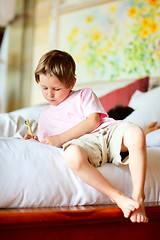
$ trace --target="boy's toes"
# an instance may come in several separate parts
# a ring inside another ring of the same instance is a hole
[[[130,210],[124,212],[124,217],[127,218],[130,216],[131,212]]]
[[[137,217],[137,221],[138,223],[143,222],[143,216],[142,216],[138,214]]]
[[[137,222],[138,223],[147,223],[148,222],[148,218],[146,216],[139,214],[135,215],[137,214],[133,215],[135,214],[131,215],[130,219],[133,223]]]
[[[137,223],[137,219],[136,215],[134,215],[130,217],[131,222],[135,223],[136,221]]]
[[[145,215],[144,220],[143,222],[148,223],[148,221],[149,221],[147,217]]]

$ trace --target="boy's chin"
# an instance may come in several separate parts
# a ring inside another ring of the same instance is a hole
[[[48,101],[50,105],[55,106],[59,105],[60,103],[61,102],[53,101]]]

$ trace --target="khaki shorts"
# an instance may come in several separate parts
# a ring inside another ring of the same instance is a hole
[[[117,165],[124,164],[128,164],[128,151],[125,158],[126,159],[122,159],[121,153],[121,149],[122,139],[125,129],[134,124],[125,122],[120,122],[122,123],[118,123],[112,124],[110,125],[105,128],[99,130],[99,131],[88,134],[86,134],[76,139],[74,139],[64,144],[63,149],[64,147],[64,150],[69,146],[73,144],[81,147],[87,152],[89,159],[89,161],[93,166],[98,167],[103,166],[103,164],[108,162]]]

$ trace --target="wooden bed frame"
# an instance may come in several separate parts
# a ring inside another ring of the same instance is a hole
[[[37,208],[19,209],[0,209],[0,240],[14,239],[29,240],[33,239],[38,240],[62,239],[73,240],[79,240],[110,239],[117,240],[115,239],[144,240],[152,240],[150,239],[158,240],[160,231],[160,202],[155,203],[145,203],[146,207],[146,213],[149,219],[149,223],[131,223],[129,219],[125,219],[121,211],[117,206],[113,205],[84,206],[70,207]]]

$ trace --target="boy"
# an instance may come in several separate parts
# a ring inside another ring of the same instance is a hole
[[[53,50],[43,55],[40,60],[36,69],[35,74],[36,82],[40,84],[41,90],[44,97],[50,104],[49,108],[42,112],[39,121],[38,137],[34,135],[34,139],[41,141],[44,144],[49,144],[58,147],[63,147],[64,151],[64,159],[67,164],[83,181],[100,191],[108,197],[121,208],[126,218],[130,217],[131,222],[148,222],[145,212],[144,205],[144,188],[146,169],[146,153],[145,136],[142,130],[137,126],[129,123],[119,122],[109,118],[95,94],[88,88],[76,91],[72,91],[76,81],[75,71],[76,67],[73,59],[68,53],[57,50]],[[132,178],[133,186],[132,198],[129,198],[109,183],[97,169],[96,167],[101,166],[107,162],[111,162],[115,164],[123,164],[121,152],[129,153],[129,166]],[[25,139],[31,138],[31,135],[26,135]]]

